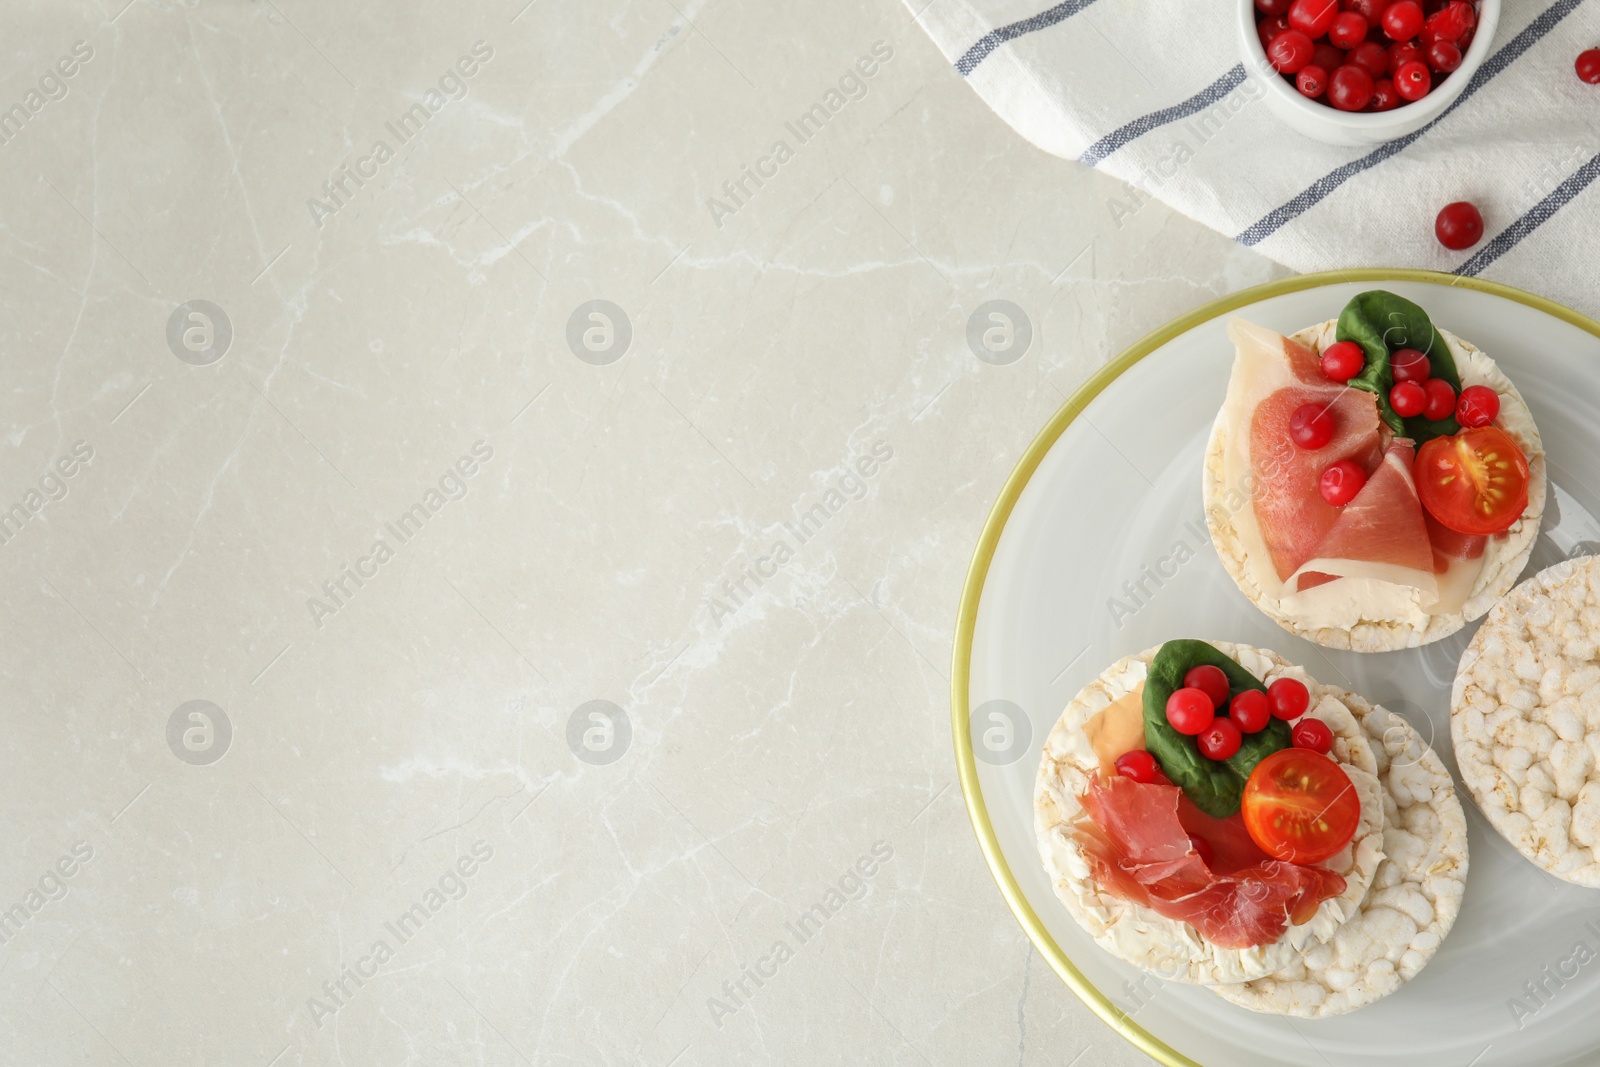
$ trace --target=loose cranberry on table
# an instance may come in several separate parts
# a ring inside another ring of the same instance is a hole
[[[1465,387],[1458,398],[1456,410],[1456,419],[1463,427],[1474,428],[1491,425],[1497,416],[1500,406],[1498,394],[1491,388],[1479,385]]]
[[[1368,71],[1351,63],[1338,68],[1330,75],[1327,99],[1335,108],[1346,111],[1359,111],[1366,107],[1373,97],[1375,85],[1373,77]]]
[[[1391,355],[1391,369],[1395,382],[1414,381],[1420,383],[1425,381],[1431,376],[1431,364],[1427,356],[1421,351],[1410,348],[1401,348]]]
[[[1295,444],[1304,449],[1316,450],[1325,446],[1331,441],[1336,428],[1333,416],[1326,405],[1315,403],[1301,405],[1291,414],[1290,435]]]
[[[1215,716],[1214,706],[1206,693],[1198,688],[1178,688],[1168,699],[1165,710],[1168,722],[1178,733],[1190,736],[1196,735],[1210,725]]]
[[[1426,394],[1423,385],[1415,381],[1400,381],[1390,391],[1390,405],[1396,414],[1405,419],[1422,414],[1426,406]]]
[[[1196,737],[1197,745],[1202,755],[1214,760],[1225,760],[1237,753],[1242,743],[1242,734],[1240,729],[1230,718],[1218,717]]]
[[[1118,774],[1144,784],[1155,784],[1161,775],[1158,764],[1151,753],[1142,749],[1128,752],[1117,758],[1114,764]]]
[[[1267,696],[1264,692],[1254,689],[1248,689],[1235,696],[1230,703],[1228,715],[1243,733],[1256,733],[1265,728],[1271,719],[1271,713]]]
[[[1332,749],[1333,737],[1331,729],[1325,722],[1315,719],[1303,719],[1292,728],[1291,737],[1294,747],[1304,748],[1326,755]]]
[[[1283,721],[1291,721],[1303,715],[1309,706],[1309,692],[1306,686],[1296,679],[1284,677],[1276,680],[1268,686],[1267,697],[1273,716]]]
[[[1211,700],[1213,708],[1219,708],[1229,701],[1230,686],[1226,676],[1221,669],[1213,665],[1199,665],[1186,672],[1183,681],[1184,687],[1198,689],[1205,693]]]
[[[1584,82],[1590,84],[1600,84],[1600,48],[1586,50],[1578,55],[1575,65],[1577,76]]]
[[[1423,417],[1429,420],[1440,421],[1450,418],[1456,409],[1457,397],[1454,388],[1445,380],[1438,378],[1431,378],[1424,382],[1425,403]]]
[[[1353,500],[1367,481],[1367,475],[1360,465],[1351,460],[1344,460],[1333,464],[1324,470],[1319,479],[1319,491],[1324,500],[1332,506],[1341,507]]]
[[[1342,383],[1347,382],[1364,371],[1366,359],[1364,351],[1359,344],[1353,341],[1339,341],[1329,346],[1321,353],[1321,367],[1325,375],[1331,380]]]
[[[1436,237],[1442,245],[1453,250],[1463,250],[1473,246],[1482,238],[1484,231],[1484,220],[1476,206],[1466,201],[1458,201],[1447,205],[1440,211],[1436,219],[1435,228]]]

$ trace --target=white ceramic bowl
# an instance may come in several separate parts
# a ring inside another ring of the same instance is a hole
[[[1420,101],[1407,103],[1385,112],[1343,112],[1321,102],[1304,97],[1270,65],[1256,29],[1256,11],[1253,0],[1236,0],[1242,53],[1246,70],[1264,92],[1264,101],[1271,112],[1292,129],[1323,143],[1354,146],[1384,143],[1417,131],[1444,112],[1459,96],[1491,50],[1501,8],[1501,0],[1477,0],[1478,28],[1460,67]]]

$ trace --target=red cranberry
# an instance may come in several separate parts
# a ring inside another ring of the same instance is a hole
[[[1484,219],[1476,206],[1466,201],[1458,201],[1446,205],[1438,214],[1435,225],[1435,231],[1438,241],[1447,248],[1454,250],[1464,250],[1478,243],[1484,233]]]
[[[1426,59],[1432,69],[1442,74],[1453,72],[1460,67],[1463,57],[1460,48],[1451,42],[1439,40],[1428,46]]]
[[[1327,87],[1328,76],[1325,69],[1314,64],[1308,64],[1300,69],[1296,77],[1295,85],[1298,91],[1308,98],[1314,99],[1322,96]]]
[[[1415,37],[1423,28],[1425,18],[1421,6],[1414,0],[1397,0],[1385,9],[1381,21],[1384,32],[1389,38],[1398,41],[1406,41]]]
[[[1338,12],[1337,0],[1293,0],[1288,16],[1291,27],[1314,39],[1324,36],[1328,31]]]
[[[1368,41],[1362,43],[1351,49],[1346,58],[1348,62],[1367,71],[1375,79],[1388,75],[1389,58],[1387,49],[1379,43]]]
[[[1353,64],[1347,64],[1336,69],[1330,76],[1327,96],[1330,103],[1337,109],[1354,112],[1364,109],[1372,98],[1375,86],[1372,75],[1367,71]]]
[[[1266,50],[1273,68],[1282,73],[1295,74],[1310,62],[1314,49],[1311,38],[1297,30],[1291,29],[1276,36]]]
[[[1575,66],[1578,77],[1584,82],[1590,84],[1600,84],[1600,48],[1585,50],[1577,58]]]

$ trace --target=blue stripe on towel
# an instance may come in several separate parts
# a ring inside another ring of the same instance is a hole
[[[1551,218],[1600,176],[1600,155],[1596,155],[1565,180],[1558,187],[1512,224],[1505,229],[1453,272],[1459,275],[1476,275],[1501,256],[1513,248],[1525,237]]]
[[[1145,115],[1128,123],[1097,141],[1080,156],[1079,161],[1089,166],[1095,166],[1129,142],[1159,127],[1192,115],[1211,106],[1226,96],[1244,82],[1246,75],[1243,63],[1236,65],[1216,81],[1199,93],[1177,104]]]
[[[1293,199],[1268,214],[1240,234],[1236,239],[1245,246],[1254,246],[1325,198],[1350,178],[1394,156],[1430,130],[1541,39],[1584,0],[1559,0],[1536,18],[1520,33],[1488,58],[1475,74],[1460,97],[1438,117],[1418,131],[1382,145],[1366,155],[1331,171]]]
[[[1078,13],[1090,5],[1095,0],[1066,0],[1034,16],[992,30],[969,48],[954,65],[961,75],[967,76],[991,53],[1000,45],[1014,39],[1056,24]]]

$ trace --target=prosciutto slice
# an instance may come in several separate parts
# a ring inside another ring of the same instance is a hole
[[[1435,523],[1418,502],[1412,470],[1414,459],[1411,443],[1391,437],[1379,418],[1375,395],[1327,380],[1312,349],[1263,327],[1235,318],[1228,325],[1237,353],[1222,417],[1231,425],[1249,429],[1230,438],[1224,469],[1228,488],[1249,503],[1236,528],[1256,584],[1271,596],[1294,595],[1343,578],[1374,579],[1418,590],[1420,607],[1431,613],[1460,612],[1482,568],[1487,540],[1460,535]],[[1325,448],[1308,451],[1295,446],[1288,432],[1293,411],[1307,403],[1322,403],[1335,418],[1335,436]],[[1349,459],[1361,466],[1370,479],[1355,500],[1339,509],[1322,500],[1319,488],[1320,473],[1334,462]]]
[[[1458,563],[1481,559],[1489,541],[1488,536],[1463,534],[1445,527],[1424,510],[1424,518],[1433,551],[1433,566],[1436,574],[1444,574]]]
[[[1081,801],[1086,813],[1074,827],[1097,885],[1120,898],[1147,907],[1168,918],[1189,923],[1210,943],[1225,948],[1248,948],[1276,942],[1289,926],[1310,921],[1322,901],[1343,894],[1347,884],[1342,876],[1319,867],[1302,866],[1266,858],[1224,874],[1206,865],[1192,845],[1180,816],[1181,788],[1138,783],[1121,776],[1093,783]],[[1224,850],[1236,863],[1250,857],[1230,834]],[[1208,836],[1214,848],[1220,842]]]
[[[1336,577],[1375,578],[1420,589],[1425,605],[1438,601],[1434,551],[1412,474],[1414,452],[1411,441],[1397,438],[1390,442],[1383,459],[1354,499],[1344,507],[1309,558],[1285,584],[1291,590],[1304,590]]]
[[[1257,527],[1279,582],[1285,582],[1311,559],[1340,516],[1340,510],[1322,499],[1318,483],[1323,470],[1336,461],[1353,460],[1370,474],[1383,458],[1376,396],[1329,380],[1322,373],[1317,355],[1304,345],[1260,326],[1236,318],[1229,323],[1229,334],[1238,350],[1227,399],[1230,417],[1248,419],[1248,455],[1243,464],[1230,463],[1230,482],[1236,479],[1247,487]],[[1323,405],[1334,418],[1336,429],[1330,444],[1311,452],[1295,445],[1288,430],[1293,412],[1309,402]]]
[[[1436,612],[1456,612],[1462,610],[1484,567],[1486,551],[1490,540],[1488,536],[1463,534],[1443,526],[1423,509],[1432,549],[1433,564],[1438,590],[1438,599],[1432,610]],[[1497,534],[1500,539],[1506,534]]]

